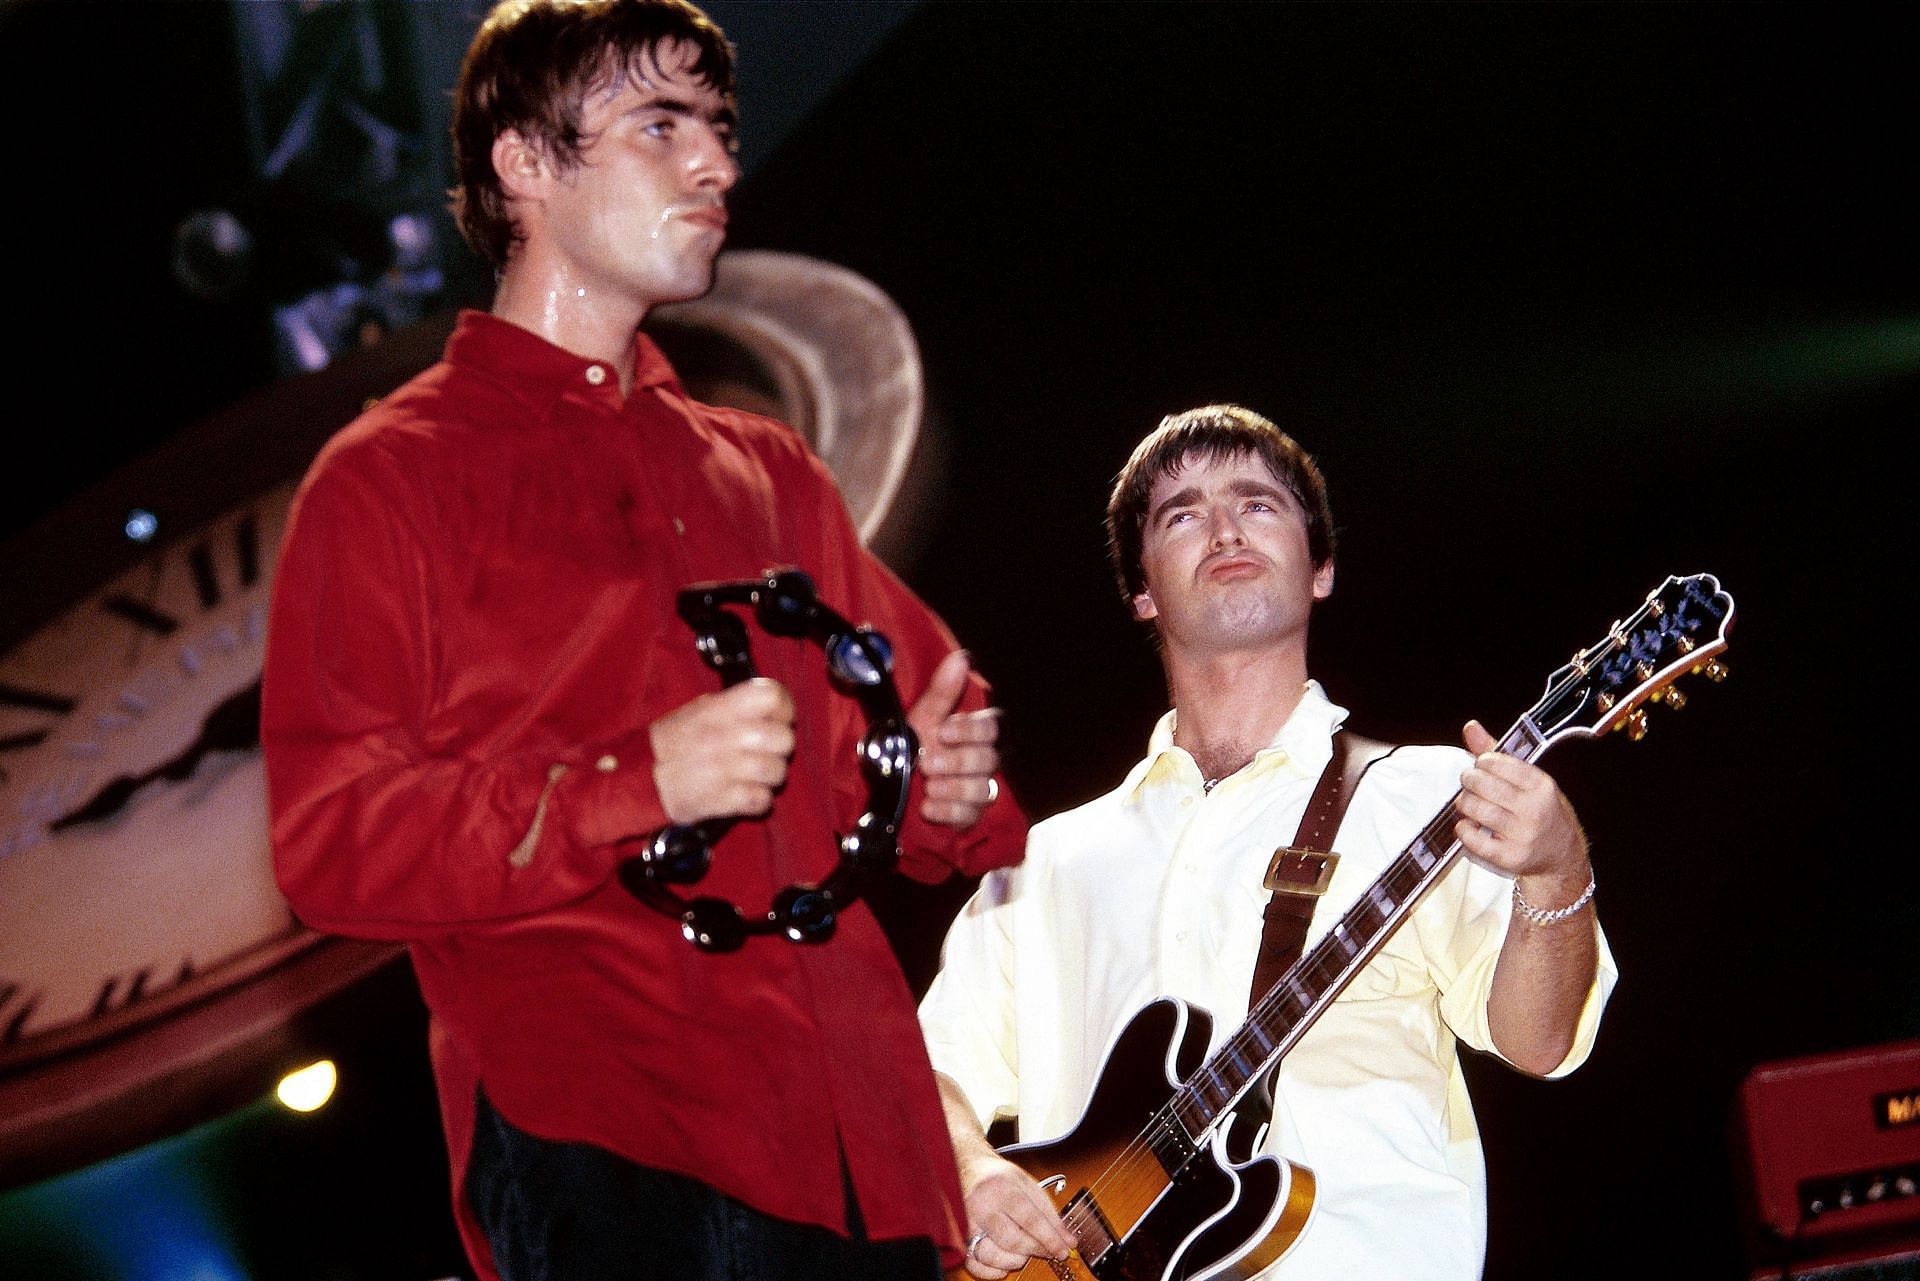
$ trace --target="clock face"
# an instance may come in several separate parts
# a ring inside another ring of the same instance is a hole
[[[167,542],[0,659],[0,1067],[15,1066],[117,1033],[288,955],[314,937],[296,924],[272,879],[258,733],[259,687],[273,569],[294,485],[291,481],[235,508],[206,527]]]

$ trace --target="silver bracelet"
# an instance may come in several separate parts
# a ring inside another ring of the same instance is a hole
[[[1595,893],[1596,884],[1591,874],[1586,887],[1572,903],[1557,909],[1545,910],[1528,903],[1521,893],[1517,880],[1513,883],[1513,910],[1532,924],[1543,926],[1556,924],[1565,920],[1577,913],[1591,901]]]

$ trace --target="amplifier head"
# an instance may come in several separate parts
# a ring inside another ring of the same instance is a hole
[[[1804,1256],[1864,1240],[1920,1236],[1920,1039],[1762,1064],[1747,1074],[1739,1095],[1738,1158],[1745,1168],[1756,1251]]]

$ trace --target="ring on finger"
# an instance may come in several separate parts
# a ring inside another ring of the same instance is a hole
[[[987,795],[985,804],[991,806],[996,802],[1000,793],[997,777],[989,776],[987,780]]]
[[[977,1247],[989,1235],[984,1229],[976,1232],[968,1239],[966,1251],[968,1257],[977,1258]]]

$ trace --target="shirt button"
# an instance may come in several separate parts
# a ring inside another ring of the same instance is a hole
[[[610,753],[599,757],[594,764],[597,771],[608,774],[618,768],[617,758]]]
[[[588,366],[585,372],[585,376],[590,385],[599,386],[605,382],[607,375],[606,369],[597,363]]]
[[[1182,808],[1191,807],[1194,802],[1194,798],[1190,795],[1180,797],[1180,804]]]
[[[675,530],[678,535],[684,536],[686,531],[684,523],[678,516],[672,517],[672,524]]]

